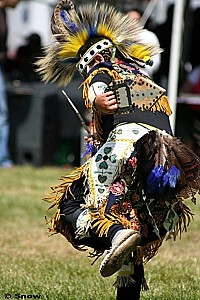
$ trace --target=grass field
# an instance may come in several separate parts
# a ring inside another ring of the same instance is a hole
[[[50,191],[49,186],[59,183],[58,178],[65,173],[65,170],[51,167],[47,168],[36,168],[28,166],[16,167],[9,169],[0,169],[0,185],[1,189],[0,200],[0,225],[0,299],[26,299],[79,300],[115,300],[115,290],[113,286],[115,275],[110,278],[101,278],[98,272],[100,260],[91,267],[92,260],[87,257],[87,253],[78,252],[61,236],[57,235],[47,238],[44,217],[48,204],[40,200]],[[196,206],[189,202],[189,205],[195,213],[195,218],[187,232],[183,234],[182,239],[175,242],[171,240],[164,243],[157,256],[150,261],[145,267],[146,277],[150,290],[142,293],[141,300],[200,300],[200,240],[199,236],[200,222],[199,214],[200,210],[200,202]]]

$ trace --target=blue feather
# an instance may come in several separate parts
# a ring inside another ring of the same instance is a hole
[[[94,155],[96,152],[96,148],[93,143],[87,143],[87,147],[83,154],[82,153],[82,157],[84,157],[89,154],[90,154]]]
[[[147,187],[149,192],[160,191],[163,187],[163,182],[162,182],[164,171],[164,167],[162,165],[158,165],[160,166],[155,167],[151,172],[147,179]]]
[[[168,174],[169,176],[168,172],[164,174],[163,179],[163,185],[165,186],[169,185],[169,178]]]
[[[167,186],[172,187],[170,188],[175,188],[178,180],[179,180],[180,176],[180,172],[178,168],[175,166],[174,165],[170,167],[170,168],[167,172],[165,171],[163,166],[159,165],[153,169],[147,179],[147,188],[148,192],[152,193],[155,192],[158,194],[161,194]]]
[[[90,26],[89,33],[91,37],[95,37],[97,34],[97,28],[94,26]]]
[[[180,173],[179,169],[175,166],[172,166],[164,176],[163,178],[164,186],[170,186],[171,188],[175,188],[178,180],[180,177]]]
[[[67,15],[66,11],[62,10],[61,12],[61,16],[63,20],[72,33],[73,33],[77,32],[78,28],[76,24],[70,21]]]

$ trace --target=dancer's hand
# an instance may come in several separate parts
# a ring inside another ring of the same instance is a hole
[[[96,97],[94,101],[94,106],[97,111],[107,114],[114,114],[116,111],[118,107],[117,101],[116,100],[115,95],[112,90],[97,96]]]
[[[94,136],[88,135],[89,136],[84,136],[84,139],[87,144],[91,144],[91,143],[96,147],[98,147],[100,144],[98,140],[96,138],[96,134],[92,135]]]

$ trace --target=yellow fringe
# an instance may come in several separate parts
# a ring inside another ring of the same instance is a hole
[[[168,97],[164,95],[162,96],[161,96],[157,102],[155,102],[150,109],[150,110],[154,112],[159,111],[163,112],[169,116],[173,113],[172,112],[169,104]]]
[[[107,217],[104,213],[106,206],[107,205],[104,205],[97,211],[91,213],[92,228],[96,230],[96,233],[100,236],[98,237],[107,236],[108,232],[110,228],[113,224],[118,224],[117,220],[113,217],[111,215],[107,215]]]
[[[47,213],[48,211],[56,206],[57,209],[50,219],[48,219],[45,216],[46,220],[46,225],[49,226],[48,229],[49,234],[61,233],[62,234],[69,240],[69,235],[63,227],[62,220],[61,222],[60,215],[60,203],[63,198],[63,196],[70,187],[72,183],[76,180],[80,179],[83,174],[84,168],[84,166],[80,166],[82,167],[77,168],[66,176],[63,176],[59,179],[63,182],[62,183],[56,186],[51,187],[51,188],[53,192],[49,195],[43,198],[43,200],[49,203],[53,203],[46,209]]]
[[[129,220],[128,221],[125,217],[118,214],[113,214],[115,213],[109,214],[105,214],[106,203],[98,211],[94,212],[91,213],[92,227],[94,229],[96,229],[96,233],[101,237],[104,235],[106,237],[110,228],[113,224],[120,224],[125,228],[132,228],[132,226]]]
[[[77,168],[70,173],[64,176],[63,176],[58,180],[62,181],[59,185],[51,187],[52,191],[52,193],[51,194],[44,197],[43,200],[50,203],[54,203],[48,209],[48,210],[55,206],[56,205],[58,205],[63,195],[71,185],[74,181],[80,179],[83,173],[84,169],[84,165],[78,168]]]

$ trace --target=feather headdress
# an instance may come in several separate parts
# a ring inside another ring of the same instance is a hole
[[[150,62],[150,58],[161,51],[157,46],[147,44],[147,45],[141,43],[139,35],[142,30],[141,24],[129,18],[127,14],[123,14],[112,6],[107,4],[87,4],[75,9],[73,2],[70,0],[62,0],[56,5],[51,22],[51,30],[54,38],[54,42],[50,46],[45,49],[45,56],[39,59],[37,63],[39,73],[40,73],[44,82],[58,82],[59,86],[64,86],[70,82],[76,70],[83,74],[86,67],[92,60],[96,54],[108,48],[113,49],[113,54],[116,49],[126,58],[140,62],[144,64]],[[87,42],[91,37],[102,37],[102,40],[90,47],[85,53],[80,56],[80,50]]]

